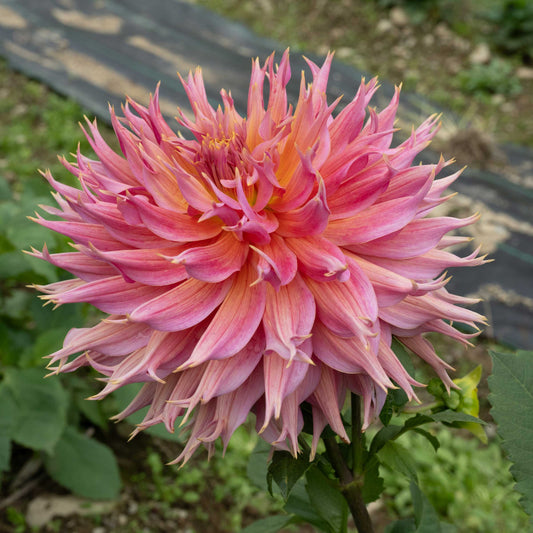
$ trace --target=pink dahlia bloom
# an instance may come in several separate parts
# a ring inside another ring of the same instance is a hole
[[[50,356],[54,370],[68,372],[88,364],[104,375],[106,384],[97,399],[128,383],[141,382],[145,385],[118,420],[147,405],[149,410],[138,430],[163,422],[171,433],[179,416],[190,432],[186,446],[176,461],[186,461],[202,443],[211,453],[219,436],[225,447],[236,428],[253,412],[259,433],[272,445],[297,453],[297,438],[303,426],[302,402],[312,407],[314,447],[327,423],[342,439],[349,440],[339,414],[349,390],[363,397],[365,427],[381,409],[388,389],[399,385],[411,399],[418,384],[406,371],[390,347],[393,337],[429,364],[448,387],[454,386],[447,374],[448,365],[439,358],[423,333],[439,332],[466,343],[469,336],[450,325],[456,321],[473,326],[484,317],[460,306],[474,301],[447,292],[444,268],[479,265],[484,261],[474,253],[462,259],[445,249],[466,239],[444,235],[477,219],[425,216],[447,198],[441,195],[460,173],[435,179],[449,162],[412,166],[413,160],[435,134],[438,118],[430,117],[399,146],[391,147],[400,89],[381,113],[367,107],[378,86],[376,79],[361,84],[354,99],[334,118],[333,112],[339,101],[327,104],[326,88],[332,55],[320,67],[308,60],[313,82],[307,85],[302,74],[299,98],[294,110],[287,102],[286,86],[291,75],[287,51],[276,68],[272,56],[263,64],[253,61],[246,119],[236,111],[230,94],[221,91],[223,106],[215,109],[208,103],[200,69],[183,81],[195,118],[180,113],[178,123],[194,137],[188,141],[169,127],[160,113],[157,90],[147,108],[128,100],[119,119],[111,109],[111,118],[123,155],[113,152],[99,134],[96,124],[88,122],[87,136],[99,160],[91,160],[78,152],[75,163],[62,162],[80,182],[80,189],[64,185],[45,172],[59,207],[43,209],[62,220],[35,219],[39,224],[72,238],[76,252],[66,253],[32,252],[37,256],[72,273],[76,278],[38,287],[52,303],[88,302],[109,315],[94,327],[70,330],[61,349]],[[269,87],[266,108],[263,90],[266,77]]]

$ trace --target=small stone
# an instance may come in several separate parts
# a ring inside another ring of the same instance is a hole
[[[121,526],[125,526],[128,522],[128,518],[126,515],[122,514],[119,514],[117,520],[119,525]]]
[[[36,497],[29,504],[26,513],[26,521],[29,527],[41,527],[50,521],[55,517],[66,517],[72,515],[90,515],[105,514],[111,512],[116,504],[116,501],[102,501],[102,502],[87,500],[70,495],[60,496],[44,494]]]
[[[516,75],[519,79],[524,80],[533,80],[533,68],[531,67],[521,66],[523,67],[519,67],[516,71]]]
[[[340,59],[347,59],[353,56],[354,55],[354,51],[352,48],[348,47],[341,47],[336,50],[336,56]]]
[[[435,26],[434,33],[439,40],[445,42],[450,42],[453,38],[453,34],[446,24],[441,22]]]
[[[392,22],[388,19],[380,19],[376,26],[376,32],[382,34],[389,33],[393,28],[394,27]]]
[[[106,529],[103,527],[97,527],[92,530],[92,533],[106,533]]]
[[[179,518],[183,520],[187,518],[189,514],[189,512],[185,509],[178,509],[177,508],[176,513],[177,518]]]
[[[491,58],[491,54],[489,46],[485,43],[479,43],[474,49],[470,55],[469,59],[472,64],[488,64]]]
[[[432,46],[435,42],[435,38],[433,34],[425,34],[422,39],[423,45],[427,47]]]
[[[396,6],[391,9],[389,15],[390,20],[393,25],[400,27],[406,26],[409,22],[409,18],[405,11],[400,7]]]

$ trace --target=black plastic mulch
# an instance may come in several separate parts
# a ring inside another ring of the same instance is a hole
[[[177,106],[189,110],[189,104],[175,71],[185,74],[201,64],[209,99],[217,106],[220,88],[230,89],[238,110],[245,112],[251,62],[252,57],[264,58],[274,51],[283,51],[282,45],[255,35],[241,25],[229,21],[200,7],[177,0],[0,0],[0,54],[6,58],[12,67],[47,84],[57,91],[73,98],[101,119],[108,121],[108,102],[119,109],[125,94],[143,102],[161,80],[162,111],[171,120]],[[508,236],[496,244],[491,256],[495,261],[483,267],[457,271],[450,283],[452,289],[462,294],[479,294],[485,298],[479,309],[490,318],[489,334],[499,340],[520,348],[533,349],[533,156],[530,149],[505,145],[502,149],[512,169],[504,175],[469,168],[452,188],[487,207],[489,216],[503,224]],[[332,98],[344,94],[347,100],[355,91],[362,76],[373,77],[336,61],[333,65],[328,92]],[[436,108],[416,94],[403,94],[400,112],[417,122]],[[293,53],[291,57],[293,76],[297,81],[288,86],[293,101],[297,98],[299,73],[306,66],[299,54]],[[394,88],[382,80],[375,104],[378,108],[390,99]],[[427,151],[421,156],[424,161],[436,161],[438,154]],[[506,226],[506,217],[512,222]]]

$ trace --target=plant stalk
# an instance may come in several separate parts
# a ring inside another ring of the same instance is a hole
[[[348,466],[342,454],[341,450],[335,437],[323,438],[328,458],[340,482],[342,494],[346,500],[359,533],[373,533],[374,529],[362,494],[362,489],[364,482],[362,426],[360,397],[352,393],[351,401],[352,411],[352,432],[351,447],[352,471]]]

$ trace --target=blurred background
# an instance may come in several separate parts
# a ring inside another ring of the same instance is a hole
[[[302,53],[319,63],[329,50],[336,50],[328,94],[332,100],[343,94],[348,103],[362,78],[380,77],[381,88],[372,104],[380,108],[391,98],[395,84],[404,83],[398,121],[405,134],[433,112],[443,112],[442,128],[421,161],[435,161],[441,153],[468,167],[454,190],[459,193],[439,213],[462,217],[479,210],[483,218],[470,232],[473,247],[479,246],[496,261],[481,268],[452,275],[453,290],[485,299],[480,308],[491,323],[474,348],[468,349],[436,339],[442,356],[456,367],[460,376],[482,363],[481,416],[490,422],[486,375],[491,371],[487,350],[533,349],[533,214],[533,3],[525,0],[324,0],[283,2],[279,0],[153,0],[0,0],[0,175],[0,532],[149,532],[186,531],[235,532],[257,519],[277,512],[282,504],[263,493],[265,452],[244,429],[235,435],[225,458],[219,455],[209,462],[199,453],[182,471],[164,464],[179,454],[180,439],[156,428],[126,444],[127,436],[140,416],[114,426],[107,419],[123,408],[135,391],[122,391],[102,403],[84,401],[100,387],[89,371],[43,380],[43,356],[59,348],[68,329],[94,321],[94,311],[87,307],[44,308],[28,284],[54,282],[66,276],[52,266],[19,251],[46,246],[52,251],[68,251],[67,240],[27,220],[41,204],[50,204],[49,187],[36,170],[50,168],[57,179],[69,182],[67,171],[57,162],[56,154],[70,155],[80,143],[83,154],[92,154],[77,122],[96,116],[102,126],[108,121],[108,101],[119,110],[125,94],[145,104],[160,80],[162,110],[172,125],[177,107],[190,108],[177,76],[201,65],[210,101],[217,106],[220,87],[230,90],[240,112],[245,113],[251,60],[291,46],[292,98],[297,99],[299,72],[305,68]],[[443,444],[437,455],[422,438],[403,443],[415,450],[421,466],[421,483],[442,518],[454,524],[460,532],[525,531],[527,522],[493,428],[489,425],[488,446],[466,436],[439,436]],[[386,495],[371,508],[380,532],[389,521],[412,513],[408,483],[385,471]],[[429,380],[425,367],[415,368],[418,380]],[[104,137],[118,150],[111,131],[103,126]],[[292,531],[312,531],[295,525]]]

